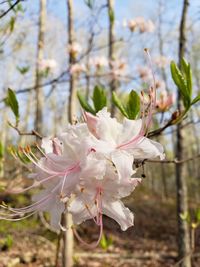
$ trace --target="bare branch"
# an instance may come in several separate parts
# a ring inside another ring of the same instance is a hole
[[[146,162],[157,163],[166,164],[164,163],[171,164],[169,163],[178,164],[182,164],[187,162],[190,161],[194,160],[200,157],[200,154],[198,154],[192,157],[187,158],[179,160],[176,159],[172,160],[152,160],[148,159],[143,161],[143,163]]]
[[[26,1],[24,0],[17,0],[16,2],[11,5],[9,9],[8,9],[4,12],[1,14],[0,15],[0,19],[7,15],[11,10],[13,10],[16,5],[23,1]]]
[[[41,136],[43,135],[41,135],[35,130],[30,131],[32,132],[24,132],[19,129],[18,126],[16,126],[12,124],[9,122],[9,125],[14,129],[15,129],[20,136],[35,136],[39,138],[40,139],[44,138]]]

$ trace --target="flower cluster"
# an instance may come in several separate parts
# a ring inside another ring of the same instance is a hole
[[[82,47],[79,43],[75,42],[73,42],[73,43],[68,45],[68,51],[75,59],[76,56],[82,52]]]
[[[55,59],[43,59],[38,62],[39,69],[42,73],[43,72],[47,71],[52,72],[57,68],[57,63]]]
[[[136,170],[133,166],[134,160],[141,160],[159,157],[163,159],[164,155],[162,145],[145,137],[150,124],[153,111],[155,104],[155,93],[152,88],[149,95],[148,115],[146,109],[141,120],[131,120],[124,118],[123,122],[119,123],[115,118],[111,118],[110,114],[105,107],[94,116],[89,113],[85,112],[84,115],[85,122],[70,125],[59,135],[55,138],[43,138],[41,148],[37,147],[42,155],[41,159],[32,151],[30,147],[21,148],[21,152],[34,164],[34,170],[30,177],[34,181],[32,185],[27,188],[12,192],[15,193],[20,193],[42,185],[42,190],[33,197],[33,204],[22,208],[13,208],[2,206],[13,213],[0,214],[0,218],[11,220],[17,220],[16,216],[28,216],[39,211],[46,211],[50,213],[50,222],[53,228],[63,228],[61,224],[61,216],[63,212],[68,212],[72,214],[73,224],[80,224],[86,220],[91,219],[100,227],[100,240],[103,227],[103,214],[113,219],[120,225],[122,230],[125,230],[134,224],[133,213],[124,205],[121,199],[129,195],[141,181],[141,178],[135,178]]]
[[[145,33],[145,32],[149,33],[154,32],[155,28],[155,27],[154,23],[150,20],[145,20],[145,18],[141,17],[137,17],[134,19],[132,19],[124,22],[124,26],[128,27],[131,32],[135,32],[137,30],[141,33]]]
[[[157,106],[158,111],[163,112],[167,111],[175,102],[175,99],[176,97],[174,93],[171,94],[166,91],[167,90],[162,90],[160,93],[159,97],[156,103],[156,108]]]

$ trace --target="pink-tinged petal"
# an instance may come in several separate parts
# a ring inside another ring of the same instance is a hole
[[[73,223],[76,224],[80,224],[88,219],[91,219],[92,217],[86,208],[86,204],[88,203],[84,203],[82,199],[80,197],[76,197],[69,205],[68,207],[68,211],[72,214]],[[97,214],[93,214],[94,217]]]
[[[63,151],[63,147],[61,142],[58,138],[54,138],[52,141],[53,149],[53,153],[57,155],[61,155]]]
[[[134,160],[132,155],[131,155],[125,151],[121,150],[115,150],[115,151],[111,153],[111,159],[115,166],[119,176],[119,179],[122,180],[129,179],[134,172],[133,169],[133,160]]]
[[[163,160],[165,156],[163,146],[159,143],[144,137],[138,144],[132,146],[130,145],[127,149],[127,151],[131,153],[134,157],[136,159],[152,159],[158,157],[160,157],[161,160]]]
[[[128,229],[130,227],[134,225],[134,217],[132,212],[127,208],[124,205],[120,200],[111,202],[103,200],[103,214],[113,219],[120,225],[122,230],[124,231]]]
[[[40,211],[45,212],[49,212],[50,214],[50,222],[51,226],[55,229],[59,229],[60,228],[59,224],[61,219],[61,215],[65,208],[65,207],[64,203],[61,202],[59,198],[59,191],[57,190],[56,192],[52,193],[51,192],[51,196],[45,200],[39,205],[38,204],[37,210]],[[46,190],[46,189],[32,197],[33,201],[39,201],[43,199],[50,194],[50,190]]]
[[[135,189],[138,186],[142,180],[141,178],[130,178],[125,184],[125,182],[119,186],[118,193],[120,197],[121,198],[129,196]]]
[[[90,113],[86,112],[85,111],[84,116],[89,130],[96,138],[100,138],[99,137],[97,133],[97,127],[98,117],[95,116]]]
[[[87,157],[85,161],[84,161],[80,164],[81,170],[81,178],[91,178],[95,177],[98,179],[103,179],[104,176],[106,171],[106,161],[105,159],[97,158],[95,156],[96,153],[95,152],[91,152]]]
[[[62,213],[64,212],[65,208],[64,204],[60,202],[59,203],[55,203],[51,208],[49,211],[50,215],[50,223],[51,227],[52,227],[57,230],[60,230],[60,225]]]
[[[115,145],[116,147],[118,137],[122,129],[122,125],[120,123],[119,124],[115,118],[111,118],[109,112],[107,112],[107,108],[103,108],[102,110],[97,113],[98,120],[97,125],[97,134],[101,140],[105,141],[112,145]]]
[[[44,150],[46,154],[51,153],[53,153],[53,144],[51,139],[47,137],[46,137],[42,139],[42,143],[41,146]]]
[[[126,118],[124,118],[123,123],[123,127],[120,136],[118,138],[118,142],[117,140],[118,145],[125,143],[131,140],[138,135],[139,135],[140,131],[142,127],[142,121],[141,119],[137,120],[130,120]]]

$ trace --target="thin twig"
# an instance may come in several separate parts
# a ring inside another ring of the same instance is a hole
[[[8,9],[0,15],[0,19],[7,15],[11,10],[13,10],[16,5],[22,1],[25,1],[23,0],[18,0],[13,4],[11,5],[9,9]]]
[[[32,132],[24,132],[19,129],[18,126],[12,125],[10,122],[9,124],[10,126],[17,131],[17,133],[21,136],[35,136],[39,138],[40,139],[44,138],[41,136],[43,135],[41,135],[35,130],[30,131]]]
[[[159,163],[165,163],[170,164],[168,163],[178,164],[182,164],[186,162],[191,161],[200,157],[200,154],[199,154],[195,155],[195,156],[180,160],[175,159],[173,160],[154,160],[146,159],[142,162],[144,163],[144,162]]]

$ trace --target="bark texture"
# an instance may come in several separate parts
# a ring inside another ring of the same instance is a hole
[[[36,101],[36,105],[35,124],[35,130],[41,134],[42,134],[42,132],[43,114],[42,113],[44,100],[43,99],[43,91],[41,85],[40,87],[42,78],[41,75],[39,62],[43,59],[44,53],[44,40],[46,24],[46,0],[40,0],[40,10],[39,21],[38,40],[37,48],[36,77],[35,85]]]
[[[181,267],[191,267],[190,246],[190,241],[189,226],[186,220],[181,220],[180,214],[186,214],[188,211],[188,196],[186,178],[184,171],[184,164],[176,164],[176,175],[177,197],[177,209],[178,231],[178,248],[179,260],[182,260],[180,264]],[[186,18],[189,4],[189,0],[184,0],[182,13],[180,25],[179,48],[179,65],[180,67],[181,58],[183,58],[185,53],[186,45]],[[176,157],[178,160],[182,160],[184,156],[184,148],[183,129],[181,128],[181,124],[177,124],[176,147]],[[177,106],[180,111],[182,107],[182,102],[180,92],[178,92]]]
[[[68,108],[68,119],[71,124],[74,120],[75,122],[76,108],[76,93],[75,82],[75,78],[73,74],[71,74],[70,79],[69,89]],[[70,46],[73,44],[74,40],[74,36],[73,17],[73,0],[67,0],[68,18],[68,45]],[[75,62],[75,56],[71,53],[69,53],[69,66],[73,65]]]
[[[71,214],[67,213],[65,214],[64,215],[64,224],[67,230],[64,233],[63,239],[64,243],[63,250],[63,267],[72,267],[73,265],[73,255],[74,241],[73,232],[71,227],[73,223]],[[69,88],[68,109],[68,120],[72,125],[75,120],[76,114],[76,93],[75,82],[75,78],[73,74],[72,73],[70,77]],[[70,47],[73,43],[74,41],[74,37],[73,16],[73,0],[67,0],[68,22],[68,44]],[[75,58],[72,53],[69,53],[69,66],[70,66],[75,63]]]
[[[115,58],[114,44],[115,40],[114,25],[115,27],[114,10],[114,0],[108,0],[107,4],[108,6],[109,27],[108,38],[109,42],[108,51],[108,56],[110,64],[110,69],[112,72],[113,66],[111,63]],[[117,89],[117,82],[115,78],[113,77],[110,83],[111,99],[112,97],[112,93],[116,91]],[[112,102],[111,107],[111,116],[114,117],[116,110],[116,108],[114,104]]]

